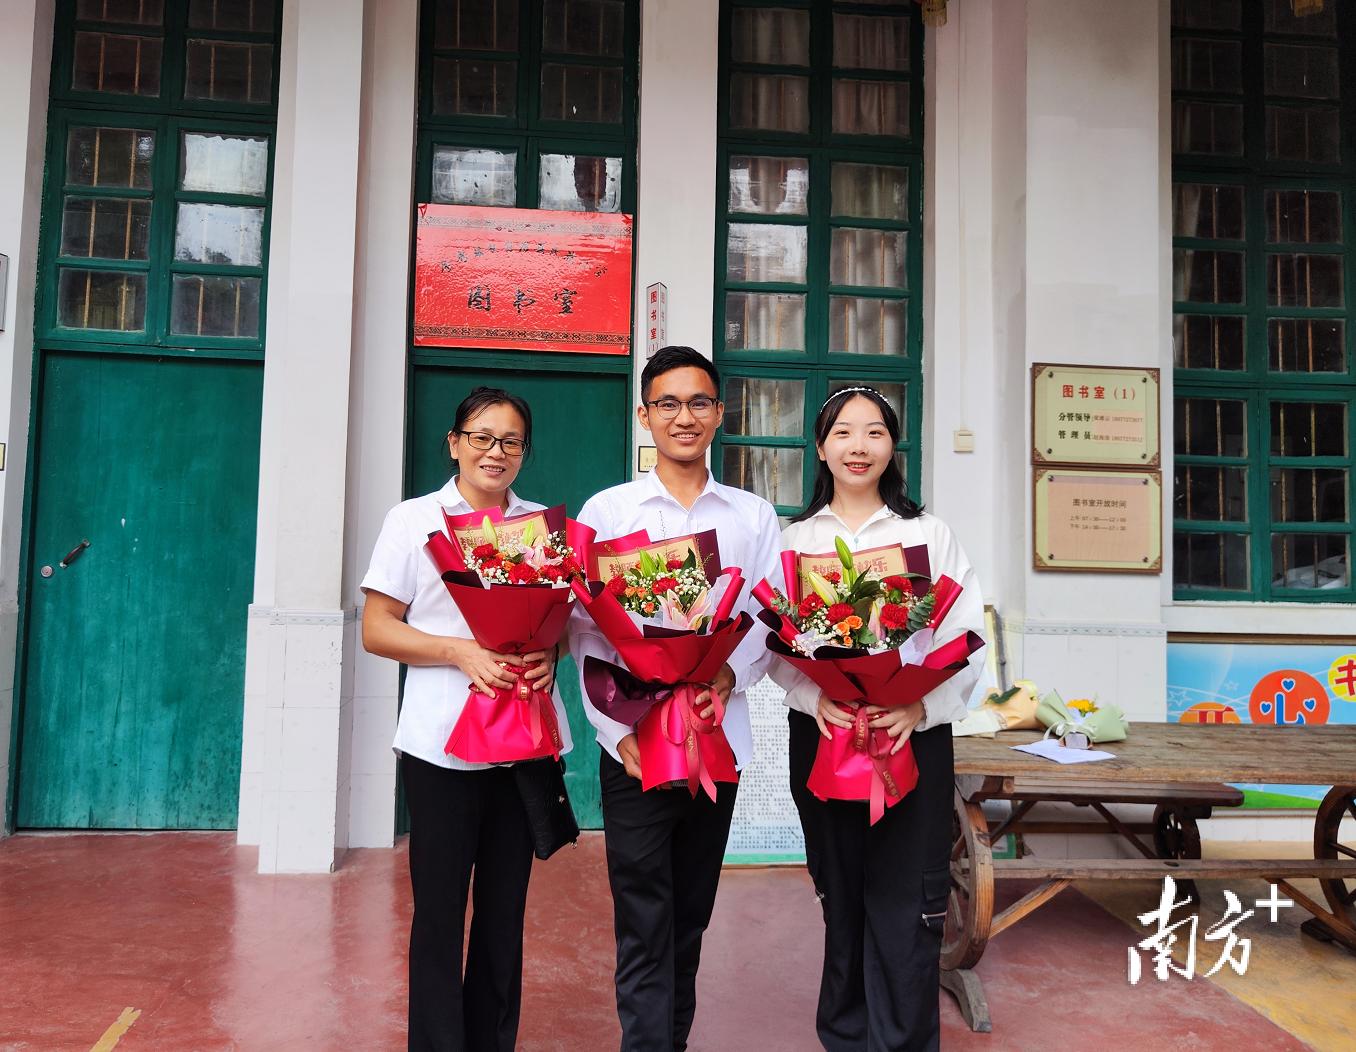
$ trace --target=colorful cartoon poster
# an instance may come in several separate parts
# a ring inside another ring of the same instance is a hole
[[[1356,724],[1356,642],[1344,645],[1311,645],[1227,643],[1169,643],[1167,663],[1167,720],[1185,723],[1261,723],[1294,726],[1328,724]],[[1317,808],[1328,786],[1239,784],[1245,795],[1245,808]]]

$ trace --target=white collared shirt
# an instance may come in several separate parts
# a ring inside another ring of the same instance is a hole
[[[473,510],[457,489],[455,475],[441,490],[402,502],[387,514],[373,552],[371,563],[361,585],[362,591],[378,591],[408,605],[405,623],[423,632],[438,636],[472,638],[472,633],[424,548],[430,533],[445,530],[443,510],[455,515]],[[459,667],[447,666],[408,666],[393,749],[435,765],[458,770],[480,770],[493,765],[466,762],[443,751],[467,700],[471,681]],[[557,689],[553,688],[553,699],[564,752],[572,747],[568,720]],[[510,489],[506,518],[540,509],[545,506],[520,499]]]
[[[937,517],[926,513],[906,520],[883,506],[853,532],[826,506],[809,519],[789,525],[782,534],[783,548],[813,555],[833,552],[836,537],[842,537],[852,551],[898,543],[906,547],[927,544],[932,577],[949,576],[963,587],[963,593],[946,616],[935,638],[938,646],[969,631],[984,634],[983,597],[973,568],[951,529]],[[923,698],[924,718],[916,729],[920,731],[965,718],[969,698],[982,671],[984,650],[970,656],[969,665]],[[786,662],[778,660],[769,668],[772,678],[787,690],[786,704],[811,715],[817,711],[819,688]]]
[[[755,617],[760,608],[750,591],[763,577],[775,581],[780,549],[779,524],[773,506],[754,494],[718,483],[711,476],[690,509],[684,508],[668,491],[654,470],[643,478],[607,489],[591,497],[576,517],[597,531],[598,540],[609,540],[644,528],[653,541],[716,529],[722,567],[739,566],[746,585],[735,610],[748,610]],[[765,646],[766,632],[760,622],[751,629],[728,660],[736,680],[727,703],[723,726],[738,767],[747,763],[753,755],[752,734],[745,691],[763,677],[772,659]],[[620,665],[616,651],[598,631],[586,612],[579,608],[571,619],[571,650],[581,670],[581,691],[587,716],[597,731],[598,743],[617,760],[617,743],[634,729],[597,711],[582,688],[582,669],[587,655]]]

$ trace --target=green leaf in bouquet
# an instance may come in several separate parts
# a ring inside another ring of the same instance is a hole
[[[641,573],[647,577],[655,577],[659,574],[658,560],[651,552],[645,551],[641,551],[639,559]]]
[[[485,542],[498,548],[498,538],[493,524],[488,516],[484,516],[482,520],[481,529],[482,536]]]
[[[932,617],[935,606],[935,594],[929,593],[910,607],[907,623],[907,628],[911,634],[920,630],[927,626]]]
[[[846,601],[855,606],[864,601],[870,602],[882,594],[882,585],[879,580],[864,574],[857,579],[849,590]]]
[[[855,634],[859,645],[863,647],[868,647],[873,646],[880,642],[879,638],[867,627],[864,626]]]
[[[695,569],[698,565],[698,561],[697,553],[695,548],[690,548],[682,564],[682,569]]]

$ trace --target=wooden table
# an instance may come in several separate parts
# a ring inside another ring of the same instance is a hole
[[[1356,846],[1338,841],[1342,818],[1356,818],[1356,726],[1274,727],[1255,725],[1196,725],[1135,723],[1127,740],[1105,746],[1116,759],[1067,766],[1011,750],[1013,746],[1040,739],[1040,732],[1001,732],[994,738],[955,738],[956,789],[953,830],[952,885],[942,955],[942,985],[954,994],[972,1030],[989,1031],[990,1023],[981,983],[973,971],[989,939],[1026,916],[1078,879],[1120,880],[1172,877],[1194,893],[1193,878],[1257,877],[1271,881],[1314,916],[1303,925],[1306,933],[1356,949]],[[1195,823],[1215,806],[1238,804],[1243,797],[1225,782],[1332,785],[1316,812],[1313,859],[1201,859]],[[992,843],[1007,833],[1110,831],[1127,839],[1142,856],[1138,859],[993,859]],[[1025,816],[1040,801],[1062,801],[1089,806],[1103,821],[1099,823],[1030,822]],[[1044,882],[995,915],[994,880],[1035,878]],[[1117,802],[1153,803],[1157,808],[1152,825],[1125,823],[1105,806]],[[1013,812],[991,829],[981,807],[985,800],[1011,800]],[[1294,887],[1291,880],[1302,877],[1318,878],[1328,908]],[[1141,838],[1152,833],[1152,847]]]

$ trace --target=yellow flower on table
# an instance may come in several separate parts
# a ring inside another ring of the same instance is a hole
[[[1089,699],[1073,699],[1066,703],[1067,708],[1074,710],[1085,716],[1099,710],[1094,700]]]

